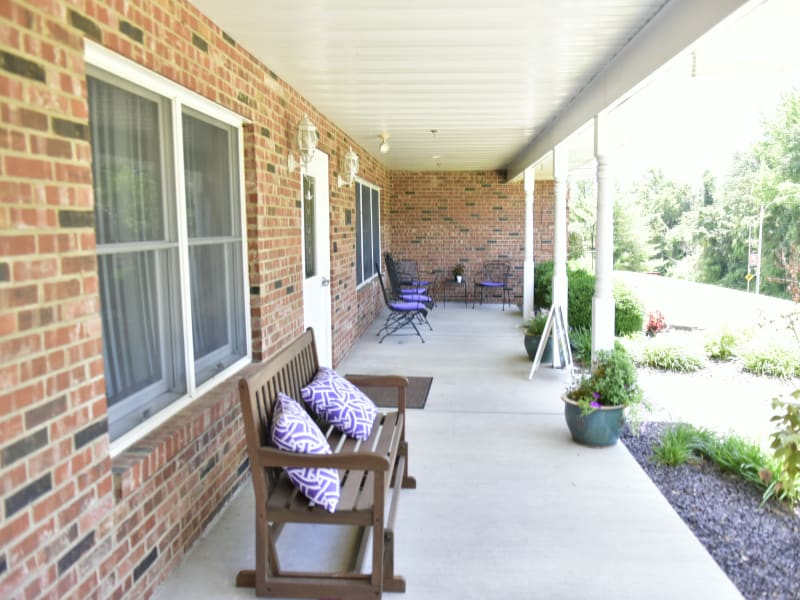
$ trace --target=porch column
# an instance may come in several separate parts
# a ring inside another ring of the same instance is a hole
[[[552,289],[553,303],[562,308],[565,325],[568,329],[567,317],[568,309],[568,290],[566,262],[567,258],[567,196],[568,158],[566,146],[562,144],[555,147],[553,151],[555,208],[554,213],[554,267]]]
[[[614,338],[615,305],[613,295],[613,206],[612,191],[613,181],[610,175],[608,156],[601,130],[602,119],[598,114],[594,119],[594,149],[597,166],[597,196],[596,219],[596,278],[595,289],[592,301],[592,360],[594,361],[598,350],[608,350],[613,348]]]
[[[523,173],[525,202],[524,251],[523,274],[523,317],[526,321],[532,317],[534,308],[533,296],[534,278],[534,269],[535,263],[533,242],[534,222],[533,203],[535,182],[534,181],[534,166],[529,166]]]

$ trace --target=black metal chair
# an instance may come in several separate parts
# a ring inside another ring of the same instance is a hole
[[[386,268],[394,299],[415,302],[413,301],[424,303],[429,309],[433,307],[434,303],[432,298],[427,293],[427,288],[424,286],[406,286],[402,285],[400,276],[396,263],[388,252],[384,256]]]
[[[417,335],[424,344],[425,342],[415,322],[418,318],[432,329],[427,320],[427,310],[424,304],[415,301],[395,300],[390,299],[383,281],[383,277],[377,263],[376,269],[383,297],[389,313],[382,327],[376,335],[381,336],[379,344],[390,335]],[[411,327],[415,332],[400,332],[407,327]]]
[[[501,261],[488,261],[483,265],[482,274],[474,281],[475,292],[473,296],[473,309],[475,297],[480,293],[480,303],[482,306],[484,290],[500,291],[502,298],[502,308],[504,311],[506,303],[511,304],[510,299],[511,285],[510,287],[511,266],[509,263]]]

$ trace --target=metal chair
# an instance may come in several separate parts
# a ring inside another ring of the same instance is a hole
[[[484,263],[481,276],[474,281],[475,292],[473,296],[473,309],[475,297],[480,289],[480,303],[482,306],[484,290],[500,290],[502,298],[502,310],[504,310],[506,303],[511,304],[510,299],[511,288],[509,283],[511,272],[511,264],[501,261],[488,261]]]
[[[415,301],[395,300],[390,299],[383,281],[383,278],[379,268],[380,265],[376,264],[376,269],[380,285],[385,303],[390,312],[381,328],[376,335],[379,336],[383,334],[379,341],[380,344],[384,339],[390,335],[417,335],[424,344],[425,342],[415,322],[418,319],[427,324],[432,331],[432,328],[427,320],[427,310],[424,304]],[[409,326],[414,329],[414,333],[397,333]]]

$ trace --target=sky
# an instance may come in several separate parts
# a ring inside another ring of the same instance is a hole
[[[619,135],[613,153],[616,174],[632,179],[652,168],[661,168],[668,177],[691,184],[699,184],[704,170],[709,169],[720,179],[730,167],[735,151],[748,149],[760,137],[764,117],[773,115],[783,95],[794,90],[800,93],[800,0],[766,0],[747,9],[713,31],[665,67],[641,90],[609,115],[611,129]]]

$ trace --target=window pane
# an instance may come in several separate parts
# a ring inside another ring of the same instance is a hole
[[[193,246],[190,249],[191,289],[192,302],[193,344],[195,359],[195,375],[197,384],[201,384],[246,354],[245,325],[242,279],[241,242]]]
[[[315,207],[316,203],[314,182],[314,178],[307,175],[303,177],[303,219],[304,235],[305,257],[305,278],[313,277],[316,273],[316,248],[315,225]]]
[[[356,183],[356,213],[355,217],[356,229],[355,235],[356,239],[356,266],[357,284],[360,284],[364,279],[363,275],[362,252],[362,239],[361,234],[362,230],[361,223],[361,195],[363,187],[360,183]]]
[[[362,186],[362,196],[361,194],[362,219],[359,225],[362,232],[363,247],[364,281],[372,276],[375,268],[372,258],[372,231],[370,226],[372,218],[371,213],[370,188],[366,186]]]
[[[167,282],[177,280],[177,250],[166,250],[120,253],[98,257],[98,264],[105,372],[106,393],[110,409],[110,417],[125,418],[127,426],[120,427],[120,423],[111,423],[112,439],[147,418],[164,404],[186,393],[182,345],[173,341],[181,339],[178,292]]]
[[[371,264],[376,264],[380,265],[381,258],[380,251],[379,202],[379,191],[374,189],[372,190],[371,207],[372,221],[371,225],[372,251],[372,259]]]
[[[232,209],[239,205],[237,201],[232,207],[232,177],[236,175],[231,172],[232,144],[230,128],[218,126],[184,112],[183,117],[184,159],[188,232],[190,237],[223,236],[236,235],[234,213]]]
[[[92,150],[92,166],[96,212],[97,244],[161,240],[166,239],[162,145],[160,137],[162,114],[160,103],[89,76],[88,85]]]

